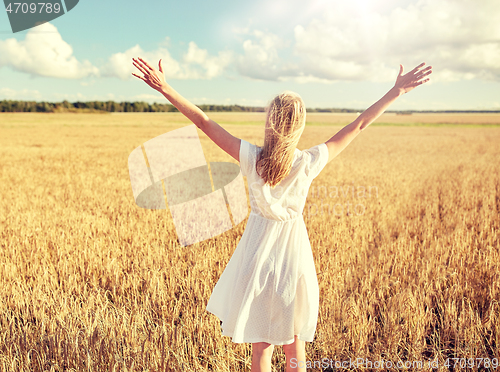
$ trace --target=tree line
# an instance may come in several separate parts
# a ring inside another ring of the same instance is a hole
[[[144,102],[125,102],[103,101],[76,102],[72,103],[66,101],[53,103],[49,102],[21,101],[3,100],[0,103],[0,112],[34,112],[51,113],[72,112],[76,113],[89,112],[178,112],[177,108],[170,104],[161,104],[155,103],[151,104]],[[199,106],[203,111],[210,112],[265,112],[265,107],[252,107],[237,105],[222,105],[204,104]],[[394,111],[390,110],[386,112],[394,112],[398,114],[409,115],[413,113],[499,113],[500,111],[496,110],[442,110],[438,111],[424,110]],[[307,112],[312,113],[355,113],[363,111],[358,109],[336,108],[307,108]]]
[[[44,113],[81,112],[178,112],[177,108],[170,104],[161,104],[155,103],[151,104],[144,102],[125,102],[103,101],[76,102],[72,103],[66,101],[53,103],[49,102],[21,101],[4,100],[0,102],[0,112],[40,112]],[[237,105],[225,105],[204,104],[198,105],[203,111],[210,112],[265,112],[265,107],[253,107]],[[337,112],[342,113],[357,112],[357,110],[351,109],[332,109],[308,108],[307,112]]]
[[[67,101],[53,103],[49,102],[21,101],[4,100],[0,102],[0,112],[38,112],[47,113],[70,112],[178,112],[177,108],[170,104],[160,104],[156,103],[150,104],[146,102],[128,102],[100,101],[78,102],[71,103]],[[248,107],[237,105],[198,105],[203,111],[232,112],[262,112],[266,109],[259,107]]]

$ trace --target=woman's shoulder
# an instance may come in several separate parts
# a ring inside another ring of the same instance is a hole
[[[320,143],[322,144],[315,145],[307,149],[302,150],[298,150],[300,151],[300,155],[301,157],[305,157],[310,160],[313,161],[322,156],[326,153],[327,154],[328,149],[326,144],[324,143]]]
[[[243,172],[243,176],[248,176],[252,174],[255,169],[256,165],[257,158],[260,150],[260,147],[249,142],[241,139],[240,150],[240,166]]]
[[[241,140],[241,144],[242,146],[246,146],[251,149],[260,148],[260,147],[254,144],[249,141],[242,139]]]
[[[245,146],[247,147],[248,155],[252,158],[256,158],[259,153],[262,149],[261,147],[249,142],[245,141],[246,142]]]

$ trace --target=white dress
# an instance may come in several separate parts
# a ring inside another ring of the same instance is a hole
[[[312,342],[317,323],[319,300],[319,291],[314,262],[308,235],[302,215],[308,191],[312,181],[324,167],[328,160],[328,147],[323,143],[305,151],[295,150],[292,168],[289,175],[273,189],[264,183],[256,171],[256,159],[259,148],[241,139],[239,158],[242,174],[247,177],[251,210],[245,230],[238,245],[214,289],[206,308],[221,320],[222,334],[231,337],[234,343],[246,343],[265,342],[275,345],[293,344],[295,334],[300,340]]]

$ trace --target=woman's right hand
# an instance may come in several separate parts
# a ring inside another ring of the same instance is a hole
[[[412,70],[404,75],[403,74],[403,67],[404,66],[400,65],[400,69],[394,88],[398,90],[402,94],[406,93],[418,86],[429,81],[429,78],[425,79],[424,78],[432,73],[432,66],[429,66],[421,70],[420,70],[426,63],[422,63],[416,67]]]
[[[159,70],[157,70],[152,67],[145,61],[139,57],[138,59],[132,58],[134,62],[134,66],[140,70],[144,75],[143,77],[137,75],[133,73],[131,74],[147,83],[151,87],[161,93],[168,86],[166,82],[161,63],[163,61],[160,59],[158,64],[159,66]]]

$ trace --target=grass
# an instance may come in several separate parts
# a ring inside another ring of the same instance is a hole
[[[217,237],[183,249],[178,243],[169,212],[139,209],[133,199],[127,164],[128,154],[143,142],[189,123],[178,115],[4,114],[0,128],[0,371],[250,371],[251,347],[246,344],[234,344],[220,333],[219,320],[204,310],[209,296],[243,233],[245,222]],[[303,213],[313,249],[320,288],[319,318],[314,342],[306,344],[307,359],[312,363],[326,358],[332,362],[359,359],[398,362],[436,361],[439,371],[447,371],[446,362],[455,363],[450,358],[486,358],[478,369],[479,359],[475,359],[471,370],[484,370],[484,363],[500,357],[500,237],[500,176],[498,170],[500,129],[490,126],[374,126],[367,129],[314,180]],[[213,114],[233,134],[256,144],[262,143],[263,126],[249,125],[263,119],[256,114]],[[323,125],[307,126],[298,147],[304,149],[329,139],[349,118],[324,113],[310,119]],[[207,161],[233,161],[200,132]],[[273,357],[273,371],[284,371],[283,348],[277,347]],[[380,120],[396,124],[412,118],[388,115]],[[457,124],[460,118],[442,116],[433,120]],[[494,122],[492,118],[474,117],[471,123]],[[312,370],[329,371],[317,364]],[[358,369],[371,370],[366,364]]]

